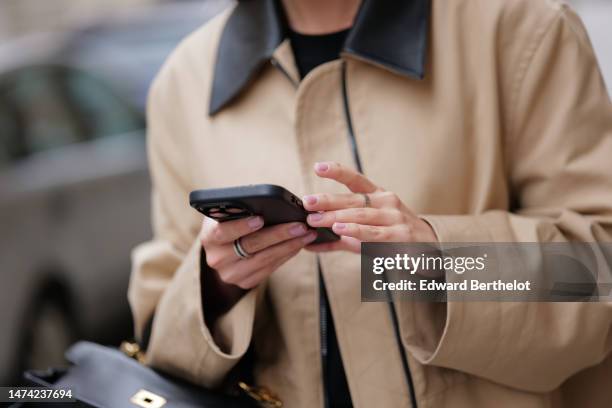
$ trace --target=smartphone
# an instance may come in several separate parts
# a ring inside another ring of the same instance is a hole
[[[278,224],[294,222],[305,222],[309,212],[305,210],[300,199],[284,188],[276,185],[261,184],[227,188],[196,190],[190,193],[189,198],[191,206],[202,214],[219,222],[224,222],[252,216],[259,216],[263,217],[265,225],[269,226]],[[317,228],[317,238],[312,244],[331,242],[341,239],[330,228]]]

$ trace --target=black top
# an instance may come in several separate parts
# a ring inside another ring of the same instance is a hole
[[[325,385],[328,400],[326,405],[332,408],[352,408],[352,403],[341,356],[335,332],[335,328],[332,315],[329,311],[329,304],[324,283],[321,278],[321,289],[322,303],[321,318],[326,320],[326,327],[322,328],[326,333],[326,353],[323,366],[323,380]],[[324,63],[338,59],[349,30],[345,30],[323,35],[303,35],[289,29],[288,33],[297,67],[301,77],[304,78],[311,70]]]
[[[309,35],[301,34],[291,30],[288,31],[288,36],[290,40],[294,55],[297,67],[302,78],[306,76],[310,71],[320,65],[333,60],[338,59],[349,30],[347,30],[321,35]]]

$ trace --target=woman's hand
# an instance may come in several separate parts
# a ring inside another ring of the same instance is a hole
[[[352,192],[341,194],[316,194],[303,197],[304,207],[309,211],[318,212],[308,216],[307,222],[312,227],[331,227],[335,233],[341,236],[341,241],[310,246],[308,249],[317,252],[344,250],[359,253],[361,242],[438,242],[436,235],[430,225],[408,209],[395,193],[385,191],[360,173],[332,162],[315,164],[315,172],[320,177],[334,180],[345,185]]]
[[[238,302],[248,289],[256,287],[282,265],[294,256],[303,248],[316,239],[316,232],[309,230],[304,223],[283,224],[264,228],[264,223],[262,217],[254,217],[221,223],[205,217],[200,235],[203,249],[204,260],[209,267],[202,270],[202,296],[205,321],[209,328],[213,328],[216,320]],[[239,240],[241,249],[250,256],[246,259],[239,257],[234,248],[234,240]]]
[[[206,262],[210,268],[214,270],[222,283],[234,285],[242,289],[250,289],[258,285],[283,264],[298,253],[301,249],[316,239],[316,232],[309,230],[305,224],[301,223],[282,224],[264,228],[264,221],[260,216],[220,223],[206,217],[202,227],[201,238],[202,246],[205,251]],[[239,240],[240,246],[250,257],[244,259],[239,257],[234,248],[235,240]]]

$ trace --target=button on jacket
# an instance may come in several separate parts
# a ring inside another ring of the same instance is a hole
[[[580,241],[611,241],[612,226],[612,107],[585,29],[571,8],[556,0],[413,0],[402,2],[365,0],[338,60],[318,66],[300,82],[277,4],[269,0],[241,1],[188,37],[170,57],[155,82],[150,95],[148,144],[153,185],[153,239],[135,249],[129,296],[139,337],[153,316],[147,363],[206,387],[219,386],[253,342],[256,357],[255,380],[276,392],[288,407],[323,407],[324,393],[321,373],[317,255],[304,251],[279,269],[261,286],[249,292],[211,328],[203,320],[200,229],[202,217],[188,206],[188,193],[195,189],[266,183],[282,185],[296,194],[344,191],[338,184],[317,178],[311,169],[316,161],[336,161],[348,166],[356,165],[344,108],[348,109],[363,172],[380,186],[396,193],[409,208],[425,217],[442,242]],[[605,303],[396,303],[402,340],[414,389],[408,388],[386,303],[360,302],[360,256],[346,253],[324,253],[319,258],[354,407],[409,407],[413,398],[420,407],[608,407],[612,401],[611,306]]]

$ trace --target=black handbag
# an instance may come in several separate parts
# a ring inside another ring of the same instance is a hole
[[[121,348],[122,351],[88,342],[78,342],[66,351],[66,358],[72,364],[69,368],[61,370],[29,371],[25,373],[25,378],[35,386],[49,388],[70,390],[79,403],[66,403],[66,407],[125,408],[230,408],[281,407],[282,403],[264,388],[252,387],[240,382],[236,395],[229,395],[195,386],[179,379],[158,372],[138,362],[139,350],[135,343],[124,343]],[[36,405],[28,404],[20,406],[27,407]]]

